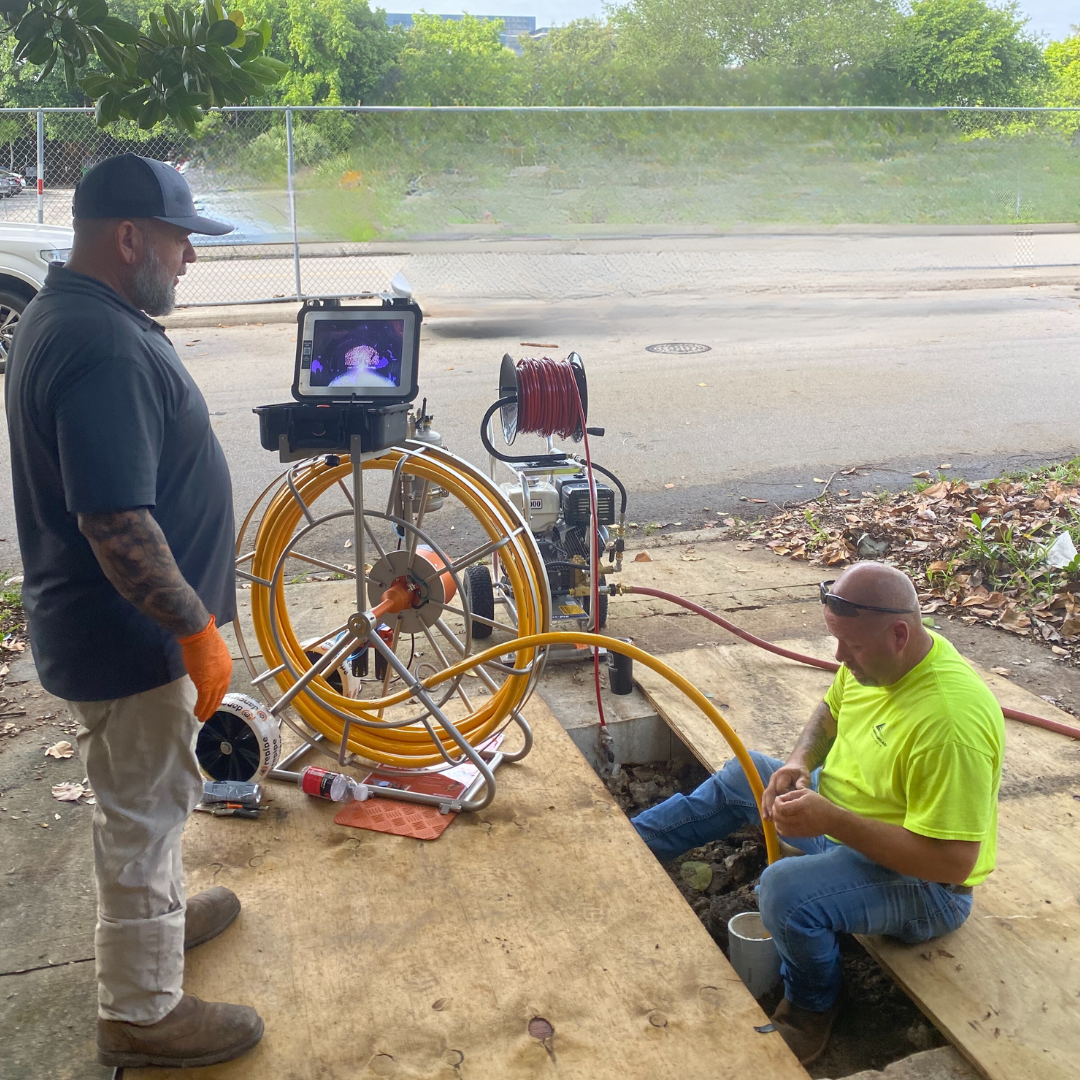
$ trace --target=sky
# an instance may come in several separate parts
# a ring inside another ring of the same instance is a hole
[[[534,15],[538,26],[562,25],[576,18],[602,15],[604,7],[603,0],[489,0],[475,0],[463,8],[462,0],[371,0],[371,7],[381,6],[388,12],[414,12],[422,10],[439,14],[456,14],[465,9],[476,15]],[[1029,28],[1034,32],[1058,40],[1068,35],[1072,24],[1080,23],[1080,0],[1019,0],[1020,11],[1030,18]]]

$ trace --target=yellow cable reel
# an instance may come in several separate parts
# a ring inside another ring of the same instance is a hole
[[[657,658],[628,643],[602,635],[579,632],[549,632],[550,596],[544,564],[534,539],[515,508],[493,482],[468,463],[439,448],[414,443],[362,462],[363,471],[402,471],[445,489],[468,508],[493,543],[501,543],[497,553],[516,608],[518,639],[461,659],[421,681],[429,691],[479,665],[495,662],[515,651],[514,671],[480,708],[453,724],[474,748],[492,735],[523,704],[535,681],[536,662],[546,647],[562,644],[604,648],[627,656],[657,672],[686,694],[723,735],[746,773],[759,810],[764,788],[746,749],[714,705],[691,683]],[[267,668],[287,667],[273,677],[284,693],[311,664],[292,627],[283,591],[285,554],[307,509],[323,494],[352,475],[352,463],[344,456],[337,465],[317,459],[291,473],[293,484],[284,483],[273,496],[259,525],[251,561],[253,625]],[[341,695],[317,674],[307,690],[294,698],[291,705],[310,727],[338,746],[349,721],[347,750],[373,762],[398,768],[419,769],[446,763],[434,739],[452,756],[458,748],[449,735],[434,724],[385,720],[379,713],[412,698],[410,689],[363,701]],[[774,825],[763,821],[769,862],[781,855]],[[241,541],[254,512],[254,507],[240,531]]]
[[[395,471],[401,463],[409,474],[444,488],[464,504],[493,542],[505,541],[498,550],[501,569],[513,594],[519,635],[541,633],[549,628],[550,594],[542,559],[531,532],[497,486],[472,466],[441,449],[425,445],[419,450],[396,448],[363,463],[363,471]],[[338,465],[327,465],[320,458],[294,474],[295,491],[286,482],[272,498],[258,528],[252,562],[252,620],[263,656],[270,669],[286,663],[302,674],[311,663],[291,626],[283,587],[284,563],[282,556],[304,516],[304,504],[309,507],[325,492],[352,476],[352,463],[344,456]],[[309,726],[339,745],[348,717],[351,723],[347,749],[371,761],[399,768],[421,768],[445,762],[427,726],[419,723],[396,726],[378,713],[411,698],[408,689],[383,697],[361,701],[337,693],[322,676],[314,677],[311,694],[300,693],[292,705]],[[474,713],[455,723],[463,737],[475,747],[484,741],[524,702],[530,680],[511,677]],[[535,649],[517,653],[515,668],[531,672]],[[284,693],[296,678],[287,667],[274,678]],[[457,749],[449,735],[439,730],[435,734],[450,753]],[[258,581],[277,581],[274,590]]]

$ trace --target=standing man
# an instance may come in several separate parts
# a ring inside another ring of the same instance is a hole
[[[73,205],[75,241],[67,264],[52,264],[43,287],[21,318],[8,368],[6,394],[15,504],[24,570],[23,596],[34,658],[44,689],[66,701],[79,723],[78,747],[97,800],[92,827],[98,902],[95,944],[99,1007],[97,1037],[99,1063],[109,1066],[200,1066],[228,1060],[253,1047],[263,1035],[262,1019],[248,1006],[204,1002],[182,992],[184,950],[216,936],[237,917],[240,901],[227,889],[215,888],[185,901],[181,860],[182,828],[203,790],[194,747],[198,724],[212,716],[229,687],[231,655],[216,626],[234,618],[233,519],[230,476],[202,395],[154,318],[172,312],[178,279],[195,259],[190,233],[225,234],[232,226],[198,216],[184,177],[162,162],[127,154],[101,161],[77,185]]]
[[[971,912],[973,890],[995,867],[998,798],[1004,748],[1003,713],[988,687],[950,643],[923,628],[916,590],[905,573],[884,564],[863,561],[820,587],[826,625],[837,641],[836,658],[843,664],[786,762],[755,753],[751,755],[765,786],[762,812],[803,856],[784,859],[766,868],[757,891],[762,918],[781,955],[785,995],[771,1020],[803,1064],[815,1062],[826,1049],[837,1011],[841,980],[839,933],[886,934],[914,944],[957,929]],[[759,820],[756,803],[741,766],[733,759],[688,797],[678,794],[635,817],[633,824],[653,852],[665,860]]]

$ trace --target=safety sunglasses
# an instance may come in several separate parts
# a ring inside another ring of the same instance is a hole
[[[896,609],[856,603],[834,594],[830,590],[836,579],[820,582],[819,587],[820,600],[822,604],[827,606],[832,613],[840,617],[856,617],[860,610],[899,614],[913,613],[913,609]]]

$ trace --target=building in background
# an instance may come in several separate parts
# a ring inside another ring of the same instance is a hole
[[[504,45],[520,55],[522,51],[517,39],[521,34],[537,35],[536,19],[532,16],[510,15],[480,15],[474,17],[482,21],[500,20],[504,22],[504,30],[501,36]],[[414,18],[412,13],[387,13],[386,18],[388,26],[400,26],[407,30],[413,26]],[[440,19],[460,21],[463,15],[451,15],[439,14]]]

